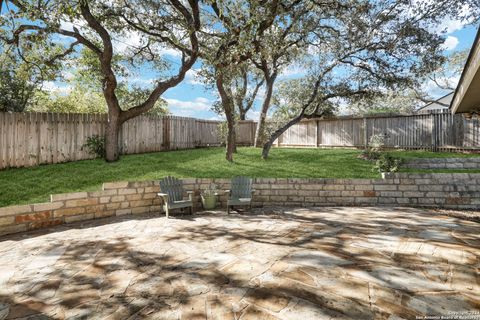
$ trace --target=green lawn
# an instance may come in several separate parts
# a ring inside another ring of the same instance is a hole
[[[278,177],[282,178],[295,177],[301,178],[314,177],[337,178],[374,178],[380,176],[371,171],[372,164],[357,157],[362,151],[349,149],[272,149],[270,160],[264,161],[260,159],[260,149],[248,148],[239,148],[239,153],[235,155],[235,163],[231,164],[224,160],[224,150],[220,148],[201,149],[123,156],[119,162],[107,163],[99,159],[27,168],[12,169],[0,171],[0,206],[48,201],[50,194],[67,192],[99,190],[103,182],[116,181],[134,181],[159,179],[168,175],[180,177],[200,177],[228,178],[238,175],[244,175],[254,177]],[[465,156],[449,153],[436,153],[416,151],[391,152],[397,156],[410,157],[440,157]]]

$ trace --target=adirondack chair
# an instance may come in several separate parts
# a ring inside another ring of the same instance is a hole
[[[231,190],[226,190],[224,191],[230,195],[227,201],[227,214],[230,214],[230,206],[244,206],[248,205],[251,210],[251,205],[253,194],[255,190],[252,187],[253,179],[246,177],[234,177],[231,181]]]
[[[190,208],[190,214],[193,214],[193,202],[192,197],[193,191],[187,191],[188,196],[188,200],[184,200],[183,196],[184,192],[183,186],[181,180],[177,179],[178,178],[168,176],[160,181],[160,187],[162,192],[157,194],[163,199],[163,207],[167,218],[169,218],[169,211],[172,209],[186,208]]]

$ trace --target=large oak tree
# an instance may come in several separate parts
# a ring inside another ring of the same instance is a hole
[[[106,161],[114,161],[119,158],[118,137],[122,123],[151,109],[165,91],[179,84],[197,59],[199,50],[197,33],[200,28],[200,12],[198,0],[154,0],[150,1],[134,0],[115,0],[107,2],[96,0],[7,0],[3,5],[5,9],[0,18],[0,38],[4,46],[12,45],[28,49],[28,44],[43,45],[45,52],[54,52],[47,58],[51,60],[61,59],[78,54],[78,47],[83,47],[91,51],[97,59],[100,84],[108,109],[108,122],[106,132]],[[166,47],[181,53],[181,66],[176,70],[167,74],[160,74],[145,99],[137,104],[121,106],[118,96],[118,73],[116,69],[116,62],[125,68],[133,68],[147,65],[154,70],[164,70],[165,62],[162,53]],[[133,48],[124,52],[117,50],[120,39],[127,39],[135,36],[141,41],[135,46],[129,45],[126,40],[122,42]]]

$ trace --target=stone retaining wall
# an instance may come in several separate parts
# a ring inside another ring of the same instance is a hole
[[[480,209],[480,174],[421,174],[399,173],[390,175],[385,179],[274,179],[258,178],[254,180],[255,195],[253,205],[258,206],[280,205],[287,206],[379,206],[384,205],[426,207],[439,207],[457,209]],[[156,196],[160,189],[157,181],[145,181],[141,182],[122,182],[104,183],[102,191],[69,193],[52,195],[51,202],[27,205],[12,206],[0,208],[0,235],[50,227],[61,224],[105,217],[152,212],[161,212],[161,200]],[[223,189],[229,189],[229,179],[183,179],[185,190],[195,190],[195,209],[201,211],[200,192],[213,182]],[[226,195],[219,195],[219,207],[226,207]]]
[[[475,158],[427,158],[423,159],[421,158],[410,160],[401,166],[408,168],[429,169],[480,169],[480,156]]]

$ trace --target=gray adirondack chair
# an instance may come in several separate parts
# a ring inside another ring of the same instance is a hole
[[[167,219],[169,216],[169,211],[172,209],[186,208],[190,208],[190,214],[193,214],[193,202],[192,197],[193,191],[187,191],[188,197],[188,201],[183,198],[184,191],[182,181],[174,177],[168,176],[161,180],[160,181],[160,187],[162,192],[157,194],[163,199],[163,208],[166,214]]]
[[[227,202],[227,214],[230,214],[230,206],[244,206],[248,205],[251,209],[252,198],[255,191],[252,187],[253,179],[246,177],[234,177],[231,181],[231,190],[225,190],[229,195]]]

